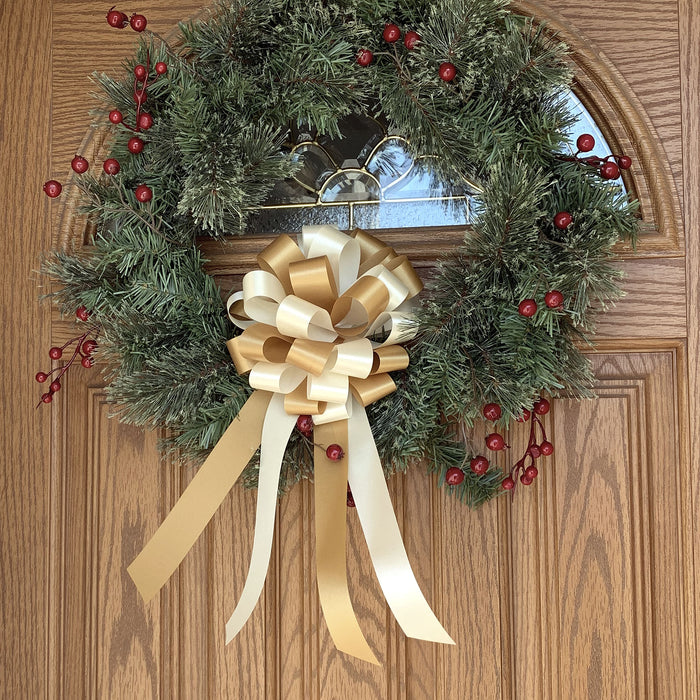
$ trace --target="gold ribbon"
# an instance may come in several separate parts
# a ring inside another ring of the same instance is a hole
[[[232,295],[226,303],[230,318],[243,332],[226,343],[239,374],[247,373],[254,392],[157,532],[128,569],[144,599],[149,600],[174,572],[256,450],[261,447],[255,533],[249,573],[241,598],[226,626],[226,642],[235,637],[252,613],[263,587],[271,553],[279,475],[286,444],[298,415],[311,414],[316,425],[314,452],[317,580],[322,610],[337,649],[376,664],[377,660],[361,632],[349,595],[345,557],[346,489],[349,481],[375,570],[386,599],[406,635],[443,643],[453,643],[423,597],[408,562],[364,408],[396,389],[389,372],[408,367],[409,356],[397,342],[413,337],[409,302],[423,286],[407,259],[360,229],[348,236],[332,226],[304,227],[297,243],[282,234],[257,256],[260,269],[245,274],[242,291]],[[325,447],[337,442],[347,453],[338,463],[326,458]]]

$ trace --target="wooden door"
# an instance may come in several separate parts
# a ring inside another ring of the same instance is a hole
[[[38,394],[31,378],[46,362],[46,348],[69,332],[67,325],[35,302],[39,253],[62,235],[79,240],[82,233],[59,223],[60,206],[43,197],[40,184],[50,175],[62,178],[87,129],[91,70],[113,68],[127,52],[134,36],[110,30],[102,20],[107,6],[73,0],[9,0],[1,5],[0,133],[4,328],[3,466],[0,472],[0,563],[3,588],[0,687],[2,698],[394,698],[655,698],[698,698],[698,611],[700,490],[700,327],[697,311],[700,283],[700,59],[694,39],[700,35],[700,6],[693,0],[658,0],[653,3],[611,3],[606,0],[532,0],[516,6],[550,22],[571,42],[581,70],[578,90],[614,143],[631,152],[638,164],[634,182],[648,227],[636,254],[622,250],[628,297],[600,323],[598,348],[591,352],[600,398],[593,402],[556,401],[549,423],[557,450],[537,487],[471,512],[444,495],[419,469],[390,483],[395,507],[417,578],[457,645],[449,649],[403,638],[382,600],[352,512],[349,551],[352,593],[364,629],[383,666],[378,669],[335,652],[320,615],[313,573],[313,500],[307,483],[297,486],[280,505],[273,560],[264,595],[251,621],[232,645],[224,646],[223,623],[241,591],[252,541],[255,494],[236,488],[158,600],[143,605],[125,569],[177,498],[191,474],[156,458],[156,437],[112,422],[98,373],[75,374],[55,405],[34,410]],[[151,0],[140,8],[163,35],[198,7],[187,0]],[[427,264],[436,246],[402,236],[417,264]],[[211,269],[224,276],[236,273],[231,255],[218,252]],[[257,244],[239,244],[243,262]]]

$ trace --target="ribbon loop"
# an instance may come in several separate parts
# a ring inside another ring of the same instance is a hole
[[[330,312],[337,297],[337,288],[330,263],[327,256],[307,259],[289,264],[289,274],[292,288],[295,295],[327,310]]]
[[[304,254],[289,236],[282,234],[269,244],[257,257],[258,265],[264,270],[272,274],[281,282],[287,294],[291,294],[293,290],[290,278],[289,271],[290,266],[295,262],[304,260]]]
[[[327,342],[333,341],[337,336],[332,324],[330,316],[327,311],[306,300],[290,295],[285,298],[279,305],[276,316],[276,324],[280,333],[298,338]]]

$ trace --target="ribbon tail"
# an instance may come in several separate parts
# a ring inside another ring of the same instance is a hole
[[[256,391],[249,398],[201,467],[189,485],[156,532],[129,567],[128,571],[145,602],[150,600],[169,579],[196,541],[240,475],[260,444],[262,419],[272,396],[266,392]]]
[[[315,425],[314,472],[316,547],[317,581],[320,601],[326,623],[335,645],[338,650],[374,664],[379,665],[361,630],[352,606],[348,588],[346,564],[346,514],[348,458],[344,458],[338,462],[332,462],[327,458],[325,450],[330,444],[338,444],[347,448],[348,444],[347,420]]]
[[[355,404],[349,422],[349,461],[348,472],[349,482],[376,575],[386,599],[400,627],[408,637],[446,644],[455,643],[444,629],[422,594],[411,567],[394,513],[384,474],[365,410],[356,400]]]
[[[254,539],[249,572],[241,596],[233,613],[226,624],[226,645],[236,636],[250,617],[261,595],[268,570],[273,539],[280,471],[289,436],[296,422],[297,416],[287,414],[284,409],[284,395],[274,394],[269,404],[262,428],[260,460]]]

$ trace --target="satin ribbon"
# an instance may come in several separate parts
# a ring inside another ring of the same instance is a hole
[[[261,448],[255,532],[250,568],[241,598],[226,626],[226,643],[235,637],[252,613],[264,586],[272,547],[279,476],[287,441],[299,414],[311,414],[315,423],[314,454],[317,584],[325,619],[337,649],[372,663],[379,663],[363,635],[353,609],[348,588],[346,564],[346,490],[349,482],[380,587],[406,636],[442,643],[454,643],[439,623],[422,594],[411,569],[392,508],[385,479],[364,407],[396,389],[389,372],[408,367],[408,353],[396,343],[413,336],[408,302],[423,286],[407,259],[361,230],[349,236],[332,227],[304,227],[297,243],[281,235],[258,256],[259,269],[245,275],[242,291],[231,296],[226,304],[232,321],[244,331],[226,344],[239,373],[249,373],[249,384],[256,389],[149,543],[128,569],[144,599],[149,600],[174,572],[257,449]],[[337,463],[326,458],[326,447],[334,443],[345,447],[346,456]]]

